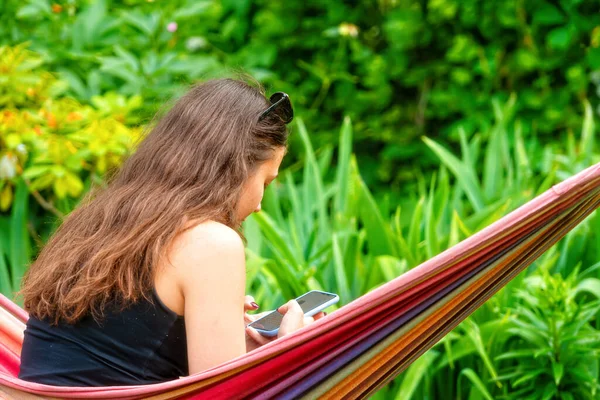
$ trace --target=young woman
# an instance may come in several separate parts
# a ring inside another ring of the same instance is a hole
[[[22,290],[25,306],[30,315],[23,344],[20,378],[40,383],[68,386],[93,386],[155,383],[206,370],[254,349],[269,341],[253,330],[244,326],[254,318],[244,312],[258,308],[251,296],[245,296],[245,262],[243,241],[239,233],[241,222],[254,211],[259,211],[264,189],[275,179],[286,149],[287,125],[294,115],[287,94],[277,93],[267,100],[262,90],[242,81],[221,78],[198,85],[185,94],[156,125],[106,188],[83,202],[64,222],[41,252],[25,277]],[[279,309],[284,315],[279,337],[299,329],[307,323],[297,302],[291,301]]]

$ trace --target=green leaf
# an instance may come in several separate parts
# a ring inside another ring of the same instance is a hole
[[[494,400],[493,396],[490,394],[485,385],[481,380],[481,379],[473,369],[469,368],[466,368],[461,371],[458,381],[459,383],[459,388],[458,390],[460,395],[461,390],[460,389],[461,377],[466,377],[486,400]]]
[[[555,384],[549,383],[548,383],[545,388],[540,399],[543,400],[552,400],[557,393],[557,387],[553,385]]]
[[[486,368],[490,374],[496,381],[499,387],[501,387],[501,385],[497,380],[498,375],[495,368],[483,343],[483,341],[479,327],[470,317],[463,322],[462,326],[465,331],[472,342],[479,355],[482,359]]]
[[[342,126],[340,133],[338,157],[338,163],[336,173],[336,191],[334,199],[335,210],[336,214],[343,214],[346,210],[348,202],[350,180],[350,161],[352,149],[352,127],[350,118],[346,117]]]
[[[403,373],[403,377],[401,385],[396,393],[395,400],[401,400],[412,399],[419,385],[422,381],[429,373],[429,371],[433,363],[437,358],[439,354],[436,350],[430,350],[421,356]]]
[[[51,170],[51,166],[47,165],[34,165],[34,166],[27,168],[23,173],[23,177],[27,179],[31,179],[47,173]]]
[[[534,358],[537,352],[537,350],[531,349],[525,349],[521,350],[517,350],[505,352],[495,357],[494,360],[497,361],[508,359],[529,358]]]
[[[588,100],[584,98],[585,115],[581,134],[580,149],[583,154],[585,154],[585,163],[588,164],[592,162],[592,159],[595,148],[595,125],[592,106]]]
[[[559,24],[565,21],[565,14],[562,12],[555,6],[551,4],[544,0],[533,13],[533,23],[543,25],[552,25]]]
[[[66,187],[68,194],[72,197],[78,197],[82,192],[84,187],[82,182],[78,176],[72,173],[68,172],[63,179],[64,179]]]
[[[376,261],[384,277],[385,281],[390,281],[396,278],[402,274],[407,271],[408,268],[406,260],[397,258],[392,256],[376,256]]]
[[[572,29],[570,29],[570,26],[562,26],[564,27],[557,28],[549,32],[547,39],[549,46],[554,49],[559,50],[564,50],[568,48],[572,38]]]
[[[67,195],[68,190],[69,190],[67,182],[64,177],[62,177],[54,180],[53,184],[53,188],[54,192],[59,199],[64,199]]]
[[[552,364],[552,368],[554,380],[556,386],[559,386],[561,381],[564,374],[564,366],[562,363],[558,363],[553,361]]]
[[[49,174],[40,177],[32,181],[29,187],[31,191],[37,191],[45,189],[51,186],[56,178],[53,175]]]
[[[452,154],[434,141],[423,136],[423,140],[430,149],[434,151],[441,160],[453,173],[462,189],[464,190],[476,211],[478,211],[484,208],[484,204],[483,195],[475,173],[472,168],[466,165]]]
[[[306,160],[304,168],[304,196],[303,200],[307,205],[311,204],[317,209],[318,229],[318,235],[321,240],[326,241],[330,234],[330,227],[323,188],[323,184],[313,148],[311,143],[305,126],[302,119],[298,119],[297,123],[299,135],[303,143],[306,156]],[[311,218],[311,214],[307,213],[305,218]]]
[[[279,254],[281,258],[293,265],[296,265],[296,260],[293,252],[289,247],[285,239],[284,233],[278,229],[275,223],[265,211],[260,211],[262,212],[254,214],[254,218],[260,227],[267,240],[270,247]]]
[[[600,299],[600,279],[594,278],[588,278],[583,280],[578,284],[574,290],[574,296],[575,296],[581,293],[588,293],[594,295],[598,299]]]
[[[373,197],[365,184],[360,177],[356,177],[361,199],[360,216],[364,224],[367,235],[367,240],[372,255],[395,255],[395,249],[392,240],[392,235],[391,230],[387,222],[383,218]]]
[[[587,51],[586,58],[588,66],[593,70],[599,69],[600,67],[600,48],[595,48],[591,47],[587,49]]]
[[[194,0],[196,1],[187,4],[183,6],[178,7],[174,13],[172,18],[175,20],[186,19],[200,16],[210,10],[211,7],[213,7],[213,2],[210,0]]]
[[[438,254],[440,250],[439,247],[439,236],[436,228],[437,226],[437,221],[435,216],[434,207],[435,195],[434,197],[435,177],[435,173],[432,178],[427,204],[425,211],[425,240],[427,253],[427,257],[431,258]]]
[[[30,241],[27,229],[27,221],[29,193],[26,185],[22,179],[20,179],[17,186],[10,222],[10,248],[9,259],[11,267],[12,288],[19,288],[23,276],[31,258],[31,248]]]
[[[108,30],[113,29],[114,25],[106,20],[107,9],[105,0],[96,0],[84,8],[77,16],[76,20],[73,25],[73,29],[71,32],[71,37],[73,41],[73,49],[78,50],[94,47],[94,45],[101,45],[102,41],[102,34]]]
[[[153,36],[159,25],[160,17],[158,13],[156,12],[149,14],[142,14],[140,11],[136,10],[134,11],[127,11],[123,13],[121,18],[125,21],[130,25],[138,29],[145,34],[149,36]]]
[[[51,15],[51,7],[49,1],[45,0],[32,0],[26,5],[20,8],[15,16],[19,19],[27,20],[28,19],[39,19],[42,17]]]
[[[1,293],[10,298],[14,297],[13,296],[13,290],[10,275],[9,266],[6,261],[5,255],[6,251],[3,247],[2,241],[0,241],[0,293]]]
[[[515,68],[520,69],[524,71],[532,71],[539,67],[540,60],[537,55],[533,53],[527,49],[518,49],[514,54]]]
[[[335,234],[333,234],[333,259],[336,282],[337,293],[339,294],[341,303],[346,304],[352,300],[348,282],[348,279],[344,265],[343,258],[339,243],[338,236]]]
[[[136,56],[131,53],[120,46],[116,45],[114,48],[115,53],[124,61],[126,62],[126,64],[130,66],[130,70],[135,71],[139,71],[139,62]]]
[[[413,211],[411,222],[409,227],[408,238],[408,248],[412,250],[414,254],[418,254],[418,250],[421,238],[421,228],[423,212],[424,202],[425,204],[425,198],[421,198]]]
[[[548,372],[546,368],[535,368],[537,369],[530,370],[520,376],[521,377],[513,381],[511,386],[515,388],[523,384],[529,383],[534,380],[539,376],[544,374]]]
[[[67,82],[69,87],[75,94],[79,98],[84,99],[88,99],[90,96],[88,89],[86,85],[80,77],[72,71],[66,68],[58,68],[59,75],[60,79]]]

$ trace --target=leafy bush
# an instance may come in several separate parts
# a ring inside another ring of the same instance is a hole
[[[517,302],[511,322],[504,335],[508,342],[506,352],[494,358],[501,366],[505,361],[512,361],[505,369],[507,373],[501,378],[511,381],[511,386],[514,390],[510,397],[515,399],[530,398],[548,398],[552,396],[563,399],[595,399],[600,391],[598,380],[600,373],[598,358],[600,354],[600,331],[590,323],[596,320],[600,310],[600,280],[596,278],[584,278],[578,276],[578,269],[574,269],[568,277],[564,278],[559,274],[550,274],[547,267],[551,267],[558,255],[555,251],[539,269],[539,273],[525,279],[523,287],[515,291]],[[587,297],[587,301],[581,301]]]
[[[0,81],[0,228],[0,292],[11,293],[19,287],[20,279],[32,255],[30,241],[35,240],[40,246],[63,215],[71,210],[76,203],[93,182],[100,183],[106,171],[118,166],[131,148],[140,134],[140,128],[131,128],[126,125],[137,121],[128,114],[139,106],[141,100],[139,96],[128,99],[121,95],[110,93],[90,99],[93,106],[83,105],[70,98],[60,96],[65,86],[53,76],[40,69],[42,61],[37,55],[20,46],[14,48],[3,46],[0,50],[0,71],[4,72]]]
[[[562,133],[580,126],[579,106],[585,97],[597,105],[596,88],[600,83],[600,17],[595,1],[418,0],[365,2],[288,0],[284,2],[256,1],[177,0],[157,3],[143,0],[62,2],[3,0],[0,21],[0,43],[31,41],[31,48],[44,54],[50,69],[57,71],[80,101],[89,101],[93,96],[113,90],[126,96],[141,94],[145,100],[142,107],[146,115],[152,114],[156,103],[174,96],[186,82],[219,74],[225,68],[244,69],[274,89],[287,91],[304,119],[315,122],[319,135],[313,138],[317,148],[332,141],[339,123],[346,114],[353,118],[357,153],[366,182],[390,182],[385,188],[400,192],[411,191],[421,168],[437,164],[418,137],[424,134],[446,144],[459,145],[458,126],[464,127],[467,137],[476,132],[488,132],[494,118],[489,109],[490,98],[505,103],[513,92],[519,95],[515,110],[520,116],[524,135],[537,134],[546,141],[562,137]]]

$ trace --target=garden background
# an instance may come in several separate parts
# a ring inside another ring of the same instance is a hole
[[[292,125],[290,152],[280,179],[266,192],[262,211],[246,221],[248,291],[266,310],[313,288],[340,293],[342,305],[415,266],[484,227],[556,183],[600,159],[596,138],[600,84],[600,0],[451,0],[287,1],[246,0],[94,1],[0,0],[0,292],[12,297],[27,266],[61,220],[93,185],[103,185],[109,172],[119,166],[159,109],[172,103],[192,82],[246,71],[264,84],[268,92],[285,91],[290,95],[297,115]],[[374,397],[380,399],[595,399],[600,397],[600,215],[595,213]]]

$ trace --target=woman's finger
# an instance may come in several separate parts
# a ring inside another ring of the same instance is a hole
[[[296,300],[291,300],[283,306],[278,309],[280,313],[284,314],[279,330],[278,337],[282,337],[299,329],[304,326],[304,315],[303,311],[299,305]]]
[[[326,312],[320,312],[316,314],[313,317],[313,318],[315,321],[320,319],[324,317],[326,314],[327,316]]]
[[[304,317],[304,326],[308,325],[314,322],[314,318],[312,317]]]
[[[263,345],[268,343],[274,340],[263,336],[257,331],[254,329],[250,327],[246,327],[246,332],[251,339],[262,346]]]
[[[255,301],[254,297],[249,295],[246,295],[244,301],[244,310],[247,311],[256,310],[260,307],[259,306]]]
[[[290,300],[285,304],[281,306],[277,309],[281,314],[285,314],[289,311],[291,311],[295,313],[303,311],[296,300],[292,299],[293,300]]]

